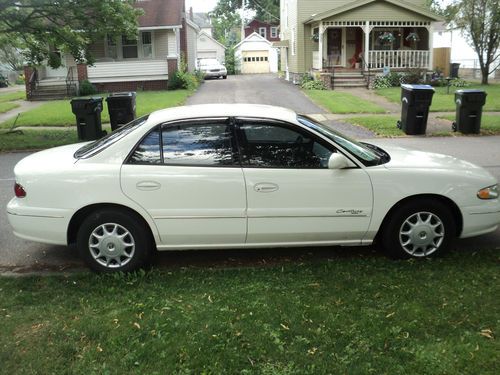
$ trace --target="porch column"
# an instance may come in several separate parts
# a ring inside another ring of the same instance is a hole
[[[370,21],[366,21],[365,23],[364,30],[364,34],[365,38],[364,43],[364,59],[365,63],[364,70],[368,70],[367,64],[369,64],[369,47],[370,27]]]
[[[322,21],[321,20],[319,27],[319,36],[318,34],[319,40],[318,39],[319,44],[319,48],[318,55],[320,70],[321,72],[323,69],[323,45],[324,39],[323,41],[324,35],[324,26]]]
[[[433,69],[433,54],[434,56],[433,49],[433,28],[432,23],[431,25],[427,27],[428,35],[428,39],[429,59],[428,68],[431,72]]]

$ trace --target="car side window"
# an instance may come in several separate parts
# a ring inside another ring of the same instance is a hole
[[[128,161],[129,164],[138,164],[157,165],[161,164],[160,137],[160,132],[158,127],[149,133],[140,143],[130,157]]]
[[[328,161],[331,155],[335,151],[332,147],[320,141],[313,135],[301,129],[292,127],[285,124],[246,120],[238,125],[237,131],[243,166],[267,168],[302,168],[307,169],[328,168]]]
[[[162,148],[164,164],[173,165],[212,166],[232,166],[235,162],[230,124],[226,121],[222,122],[216,122],[208,120],[204,122],[172,124],[164,125],[162,131]]]

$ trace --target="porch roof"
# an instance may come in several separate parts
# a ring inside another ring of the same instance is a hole
[[[314,14],[308,19],[303,23],[308,24],[320,21],[364,6],[374,3],[380,3],[385,2],[412,12],[419,14],[428,18],[433,21],[442,21],[442,19],[431,11],[421,7],[402,0],[357,0],[347,4],[318,14]]]

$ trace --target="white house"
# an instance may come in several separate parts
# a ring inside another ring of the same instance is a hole
[[[197,41],[197,59],[208,58],[216,58],[220,62],[225,62],[225,53],[226,47],[220,43],[211,36],[204,31],[202,31],[198,34]]]
[[[274,73],[278,72],[278,50],[272,46],[272,43],[260,35],[254,32],[235,46],[235,58],[238,70],[243,74],[270,73]]]

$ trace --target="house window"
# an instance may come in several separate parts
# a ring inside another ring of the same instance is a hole
[[[260,27],[259,30],[259,35],[263,37],[263,38],[267,38],[267,31],[265,27]]]
[[[117,43],[115,38],[110,36],[107,36],[106,39],[106,57],[114,59],[117,59],[118,56],[117,51]]]
[[[271,27],[271,38],[277,38],[278,32],[277,30],[279,29],[276,27]]]
[[[152,48],[152,37],[151,32],[142,32],[141,35],[142,46],[143,56],[145,58],[151,58],[153,57]]]
[[[138,56],[138,45],[137,47],[138,42],[137,39],[128,39],[128,37],[124,36],[122,36],[122,56],[124,59],[131,58],[137,58]]]

